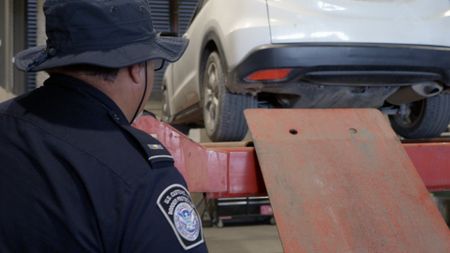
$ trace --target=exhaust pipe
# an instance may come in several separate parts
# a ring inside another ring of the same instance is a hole
[[[437,83],[433,82],[428,82],[424,83],[420,83],[410,86],[401,88],[388,98],[387,100],[390,104],[397,105],[405,104],[421,100],[425,98],[431,97],[436,95],[443,91],[443,87]]]

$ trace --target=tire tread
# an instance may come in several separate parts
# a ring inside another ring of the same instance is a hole
[[[440,136],[444,132],[446,131],[450,122],[450,94],[442,94],[437,96],[429,98],[425,102],[425,106],[423,115],[421,119],[414,126],[410,127],[405,127],[398,124],[395,120],[391,118],[391,123],[394,130],[400,135],[406,138],[411,139],[415,139],[432,138]]]

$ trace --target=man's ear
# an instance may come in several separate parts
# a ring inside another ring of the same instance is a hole
[[[142,79],[142,66],[139,64],[136,64],[132,65],[127,68],[128,72],[128,73],[130,77],[133,82],[138,84],[141,83]]]

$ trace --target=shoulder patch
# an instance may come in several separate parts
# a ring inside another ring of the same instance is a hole
[[[188,250],[204,242],[201,221],[199,215],[196,210],[189,193],[185,187],[179,184],[174,184],[167,187],[159,196],[157,200],[157,204],[171,226],[176,236],[182,247],[186,250]]]

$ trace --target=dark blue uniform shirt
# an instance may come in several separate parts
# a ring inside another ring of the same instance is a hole
[[[0,104],[0,253],[15,252],[124,252],[128,253],[141,252],[207,252],[198,214],[194,208],[183,178],[173,165],[171,156],[158,141],[143,132],[132,128],[121,111],[113,101],[90,85],[66,76],[58,75],[48,79],[43,86],[30,93]]]

